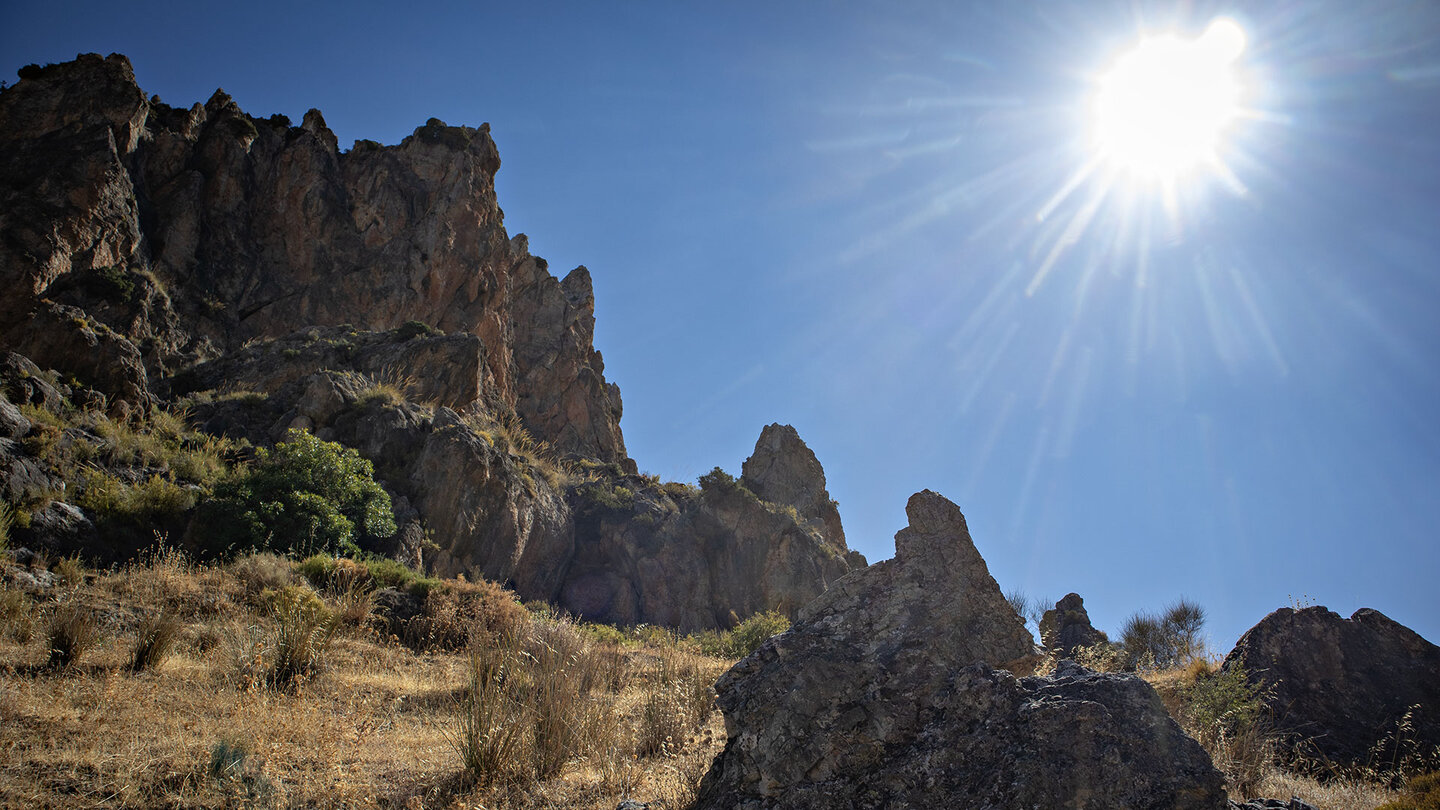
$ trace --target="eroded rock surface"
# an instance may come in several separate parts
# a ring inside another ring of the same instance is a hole
[[[1279,608],[1244,634],[1226,659],[1225,666],[1242,661],[1251,678],[1269,688],[1270,704],[1278,729],[1289,735],[1303,753],[1346,764],[1369,764],[1371,746],[1383,739],[1396,742],[1397,726],[1409,713],[1410,730],[1402,735],[1423,751],[1440,746],[1440,648],[1378,611],[1360,608],[1348,620],[1322,606],[1299,609]]]
[[[763,500],[778,504],[792,506],[804,520],[816,522],[827,539],[840,548],[845,548],[845,537],[837,505],[827,492],[823,466],[791,425],[770,424],[763,429],[752,455],[743,463],[741,483]]]
[[[385,331],[415,321],[480,339],[485,378],[497,398],[516,412],[529,430],[565,453],[625,464],[619,390],[604,379],[603,359],[593,348],[594,302],[588,271],[579,267],[560,281],[529,251],[526,238],[506,234],[493,183],[501,161],[486,124],[474,129],[432,119],[395,147],[363,141],[343,153],[317,110],[296,127],[281,115],[262,120],[245,114],[223,90],[187,109],[170,107],[140,91],[126,57],[89,55],[30,74],[0,96],[0,284],[0,343],[100,390],[119,413],[151,406],[154,384],[175,370],[239,349],[248,339],[283,336],[302,326],[351,324],[360,331]]]
[[[1084,607],[1082,597],[1075,593],[1070,593],[1056,603],[1054,607],[1043,614],[1039,626],[1042,642],[1047,649],[1063,658],[1072,657],[1078,648],[1092,646],[1109,640],[1106,634],[1094,628]]]
[[[912,497],[906,509],[911,525],[896,535],[896,557],[846,577],[801,611],[791,630],[773,638],[723,676],[716,686],[729,735],[727,746],[704,780],[696,808],[915,808],[954,807],[1225,808],[1222,779],[1198,744],[1184,735],[1169,717],[1154,690],[1133,676],[1095,674],[1068,662],[1051,678],[1017,677],[999,666],[1027,667],[1034,645],[1021,619],[1007,603],[972,542],[958,507],[928,490]]]

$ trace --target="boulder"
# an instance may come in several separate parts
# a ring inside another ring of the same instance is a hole
[[[0,391],[0,439],[17,439],[29,432],[32,425],[22,412]]]
[[[1044,612],[1039,624],[1042,643],[1047,650],[1061,658],[1071,658],[1078,648],[1091,646],[1108,641],[1107,635],[1092,626],[1081,597],[1075,593],[1070,593],[1056,603],[1055,607]]]
[[[1371,747],[1382,741],[1396,742],[1402,721],[1410,727],[1401,736],[1424,752],[1440,746],[1440,648],[1374,609],[1359,609],[1347,620],[1322,606],[1299,609],[1279,608],[1244,634],[1224,662],[1227,668],[1241,661],[1252,680],[1264,686],[1278,730],[1289,737],[1301,756],[1350,765],[1371,765]]]
[[[827,539],[841,548],[845,548],[845,537],[837,506],[828,493],[823,466],[791,425],[770,424],[763,429],[752,455],[743,463],[741,483],[763,500],[793,507],[804,520],[816,522]]]
[[[1025,671],[1033,664],[1033,641],[991,576],[970,537],[959,508],[933,491],[914,495],[906,507],[911,525],[896,535],[896,557],[850,575],[801,610],[790,631],[772,638],[717,681],[718,703],[726,718],[728,743],[703,781],[696,808],[970,807],[1225,808],[1222,778],[1201,747],[1177,727],[1150,686],[1134,676],[1097,674],[1065,661],[1052,677],[1016,677],[1002,665]]]

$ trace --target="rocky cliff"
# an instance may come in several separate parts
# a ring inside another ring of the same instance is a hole
[[[343,153],[317,110],[295,127],[282,116],[252,118],[221,91],[185,110],[143,94],[125,57],[84,55],[67,64],[22,69],[20,82],[0,93],[0,357],[0,403],[51,411],[105,412],[119,424],[180,405],[202,432],[265,447],[297,428],[359,450],[393,499],[399,531],[381,550],[443,575],[484,576],[592,619],[701,630],[770,608],[792,613],[865,559],[848,548],[818,460],[790,426],[766,427],[739,483],[720,472],[699,488],[639,475],[622,442],[620,395],[593,346],[594,294],[584,266],[557,280],[521,237],[506,234],[493,183],[501,162],[487,128],[452,127],[433,119],[394,147],[363,141]],[[45,417],[38,426],[11,407],[0,443],[0,492],[25,512],[22,538],[55,553],[118,559],[154,533],[128,526],[125,544],[80,508],[55,462],[104,443],[86,420]],[[123,487],[174,475],[142,464],[107,471]],[[164,530],[196,542],[197,527],[173,515]]]
[[[556,280],[521,236],[508,237],[493,185],[501,160],[487,128],[451,127],[433,118],[395,147],[362,141],[343,153],[319,111],[311,110],[298,127],[280,115],[261,120],[245,114],[223,90],[187,109],[173,108],[142,92],[125,57],[84,55],[73,62],[32,70],[0,96],[0,281],[6,291],[0,310],[3,342],[41,366],[73,375],[107,396],[114,411],[145,407],[164,391],[164,380],[172,371],[237,350],[251,339],[282,336],[301,326],[350,324],[361,330],[387,330],[415,320],[447,332],[474,334],[486,385],[470,395],[514,410],[529,430],[564,453],[623,463],[619,389],[605,381],[602,357],[592,346],[594,300],[588,271],[583,266]]]

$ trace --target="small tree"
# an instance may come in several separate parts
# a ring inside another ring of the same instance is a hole
[[[270,450],[260,449],[257,465],[245,475],[217,486],[215,498],[202,509],[201,522],[213,533],[207,545],[218,551],[270,550],[281,553],[293,552],[301,556],[322,552],[357,551],[360,540],[387,538],[397,531],[389,496],[373,479],[373,465],[354,450],[332,442],[323,441],[303,431],[290,430],[286,440]]]

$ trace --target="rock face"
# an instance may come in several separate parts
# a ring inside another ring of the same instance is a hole
[[[802,610],[791,630],[773,638],[716,683],[730,738],[703,782],[696,808],[901,808],[956,807],[1225,808],[1222,779],[1198,744],[1180,732],[1149,685],[1131,676],[1094,674],[1068,662],[1050,678],[1017,678],[996,665],[1028,665],[1034,645],[1021,619],[1007,603],[971,541],[959,508],[928,490],[913,496],[907,507],[911,525],[896,536],[896,557],[848,576]]]
[[[1081,597],[1075,593],[1070,593],[1056,603],[1055,607],[1043,613],[1039,626],[1042,643],[1049,651],[1056,652],[1064,659],[1073,656],[1076,649],[1108,641],[1107,635],[1092,626]]]
[[[790,616],[852,570],[866,567],[865,558],[824,532],[821,524],[797,517],[797,511],[764,500],[737,482],[708,484],[697,492],[674,487],[658,488],[636,475],[617,481],[599,481],[576,488],[570,500],[575,510],[576,554],[558,603],[584,617],[617,624],[648,622],[689,630],[728,626],[735,618],[774,608]]]
[[[1359,609],[1348,620],[1318,605],[1298,610],[1283,608],[1272,613],[1244,634],[1225,661],[1226,667],[1241,661],[1252,678],[1271,689],[1270,705],[1278,728],[1314,755],[1343,764],[1368,764],[1371,745],[1396,733],[1397,725],[1409,711],[1412,728],[1405,736],[1423,751],[1440,746],[1440,648],[1374,609]]]
[[[377,480],[413,513],[414,532],[434,544],[424,559],[437,575],[481,577],[507,584],[524,599],[548,601],[584,618],[623,625],[649,623],[693,631],[727,626],[735,618],[774,608],[790,614],[855,568],[865,567],[864,557],[828,536],[820,522],[799,518],[797,510],[762,500],[739,484],[697,490],[684,485],[664,485],[613,466],[596,468],[595,479],[572,485],[563,470],[536,465],[504,436],[506,429],[477,404],[493,400],[492,386],[477,358],[484,349],[476,337],[427,334],[406,330],[372,333],[335,327],[314,328],[272,341],[261,341],[175,378],[177,392],[223,388],[254,393],[251,397],[222,397],[192,409],[206,430],[263,445],[281,440],[288,429],[301,428],[356,449],[375,464]],[[389,368],[436,367],[437,374],[376,386]],[[390,552],[411,560],[412,550],[402,540]],[[444,403],[477,399],[468,409],[453,410]],[[402,397],[435,404],[421,407]]]
[[[484,576],[592,619],[706,630],[769,608],[793,612],[865,560],[849,550],[819,462],[791,428],[767,427],[747,468],[747,483],[703,491],[638,476],[620,433],[621,399],[594,347],[594,293],[586,267],[555,279],[522,235],[508,236],[493,184],[501,162],[488,128],[451,127],[433,118],[395,147],[362,141],[344,153],[316,109],[296,127],[283,116],[249,117],[222,91],[184,110],[142,93],[127,59],[92,55],[34,70],[0,94],[0,379],[0,495],[35,512],[25,541],[54,556],[76,553],[114,563],[131,551],[113,527],[65,502],[68,472],[27,449],[62,441],[101,441],[77,426],[58,431],[26,420],[23,405],[59,412],[66,403],[125,419],[181,404],[199,429],[266,447],[296,428],[353,448],[375,464],[376,478],[393,497],[399,531],[385,552],[443,575]],[[171,527],[128,527],[127,543],[158,528],[201,544],[182,513]],[[141,480],[153,471],[116,467],[117,480]]]
[[[827,491],[824,472],[820,462],[791,425],[770,424],[763,429],[753,453],[743,464],[741,483],[765,501],[794,507],[803,520],[817,522],[823,535],[839,548],[845,548],[845,538],[837,506]]]
[[[151,406],[156,382],[175,370],[240,348],[248,339],[282,336],[301,326],[351,324],[363,331],[382,331],[414,321],[479,338],[484,375],[498,401],[513,409],[531,432],[568,454],[625,463],[619,391],[604,379],[603,359],[593,348],[594,302],[589,273],[580,267],[558,281],[520,236],[508,237],[493,185],[501,161],[487,128],[450,127],[433,118],[396,147],[361,142],[343,154],[319,112],[312,109],[299,127],[280,116],[252,119],[220,90],[205,104],[179,110],[144,96],[125,57],[89,55],[39,71],[0,94],[0,236],[0,344],[101,391],[119,413]]]

